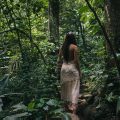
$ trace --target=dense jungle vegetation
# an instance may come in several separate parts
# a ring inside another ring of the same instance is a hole
[[[79,49],[79,54],[80,66],[82,73],[80,96],[79,101],[78,114],[82,120],[120,120],[120,1],[118,0],[0,0],[0,120],[60,120],[61,116],[66,120],[69,120],[69,115],[62,109],[60,97],[60,88],[59,71],[57,68],[57,63],[58,51],[64,40],[64,37],[67,32],[72,31],[76,36],[77,42]]]

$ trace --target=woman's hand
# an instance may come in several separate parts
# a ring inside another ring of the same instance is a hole
[[[79,75],[81,79],[82,77],[82,72],[79,72]]]
[[[58,61],[60,62],[57,62],[57,69],[60,70],[62,66],[62,61]]]

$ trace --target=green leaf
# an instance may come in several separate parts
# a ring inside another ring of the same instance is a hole
[[[57,106],[58,105],[58,101],[53,99],[51,99],[45,104],[52,106]]]
[[[87,11],[89,10],[87,6],[83,6],[79,9],[79,13],[89,12]]]
[[[63,118],[63,120],[71,120],[70,115],[69,113],[61,113],[61,114]]]
[[[37,105],[37,107],[41,107],[39,108],[43,107],[43,106],[45,103],[44,99],[40,99],[40,101]]]
[[[60,108],[58,109],[57,109],[53,111],[51,111],[55,114],[57,114],[63,112],[63,110],[64,109]]]
[[[32,115],[30,113],[26,112],[23,113],[15,114],[10,116],[6,116],[6,117],[2,119],[4,120],[17,120],[24,117]]]
[[[33,110],[35,106],[35,101],[33,99],[28,105],[28,110]]]
[[[21,103],[19,103],[11,107],[14,108],[13,111],[24,110],[26,110],[27,107],[23,104]]]
[[[116,111],[117,113],[120,112],[120,97],[119,95],[117,103],[117,107]]]
[[[5,74],[4,76],[0,81],[0,90],[3,90],[6,85],[8,82],[9,78],[9,74]]]
[[[19,3],[19,0],[14,0],[14,5]]]

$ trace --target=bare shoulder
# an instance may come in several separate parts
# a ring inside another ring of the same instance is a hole
[[[70,46],[71,51],[72,50],[77,50],[78,48],[76,45],[72,44]]]

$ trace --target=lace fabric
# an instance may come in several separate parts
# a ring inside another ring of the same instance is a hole
[[[79,73],[75,66],[75,64],[71,63],[64,63],[62,64],[61,73],[61,98],[62,100],[77,104],[79,95],[80,84],[80,80]]]

